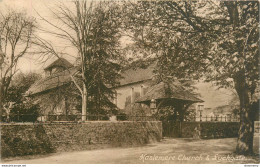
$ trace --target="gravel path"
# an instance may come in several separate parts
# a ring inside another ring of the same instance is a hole
[[[163,139],[161,142],[155,143],[140,147],[122,148],[114,148],[73,152],[59,153],[49,155],[45,156],[35,157],[31,159],[24,157],[24,159],[20,159],[15,158],[4,161],[1,163],[14,164],[45,164],[43,163],[52,164],[129,164],[152,163],[150,164],[159,163],[187,164],[190,163],[200,164],[205,163],[237,163],[241,163],[245,164],[252,163],[259,163],[259,157],[249,157],[237,156],[233,154],[236,144],[236,138],[227,138],[225,139],[197,140],[189,139]]]

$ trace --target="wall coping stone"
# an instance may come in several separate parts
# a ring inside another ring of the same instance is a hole
[[[18,122],[4,123],[0,123],[0,127],[2,125],[54,125],[71,124],[90,124],[95,123],[93,124],[98,123],[109,123],[113,124],[122,123],[130,123],[137,122],[135,123],[146,122],[144,123],[149,122],[162,122],[160,121],[90,121],[86,122],[38,122],[34,123],[30,122]]]

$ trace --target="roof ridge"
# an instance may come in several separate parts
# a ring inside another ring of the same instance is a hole
[[[52,67],[53,66],[55,66],[55,62],[56,63],[60,61],[62,61],[63,65],[66,66],[70,67],[73,66],[71,67],[75,66],[66,59],[61,57],[62,58],[59,58],[54,61],[46,67],[43,69],[46,70]]]

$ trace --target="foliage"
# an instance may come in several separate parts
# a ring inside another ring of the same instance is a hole
[[[196,111],[192,109],[189,109],[184,112],[183,110],[177,111],[179,110],[174,109],[174,106],[167,106],[160,108],[157,112],[152,115],[156,118],[157,118],[162,121],[171,121],[175,122],[178,121],[183,122],[183,120],[187,121],[193,120],[196,113]],[[183,119],[182,121],[181,118],[181,113],[183,113]]]
[[[237,137],[239,128],[239,123],[237,122],[203,122],[201,125],[201,134],[202,138],[220,138],[233,137]]]
[[[7,125],[2,129],[1,146],[2,144],[1,154],[2,158],[20,156],[32,155],[51,153],[55,151],[55,148],[50,141],[49,137],[46,133],[46,129],[41,125],[11,125]],[[13,127],[11,126],[15,126],[15,128]]]
[[[19,74],[15,75],[13,79],[9,88],[7,98],[6,96],[6,101],[10,102],[21,103],[24,101],[24,95],[29,88],[37,81],[40,80],[41,76],[40,74],[34,73],[17,73]]]
[[[193,78],[197,79],[203,77],[209,81],[214,81],[220,86],[226,87],[228,86],[235,87],[229,79],[234,77],[236,73],[246,66],[248,81],[249,86],[254,89],[259,70],[257,65],[258,59],[258,24],[258,2],[244,2],[234,3],[241,13],[239,19],[240,23],[235,29],[230,16],[229,17],[228,9],[233,7],[233,2],[229,2],[219,4],[214,1],[204,2],[150,2],[142,1],[125,9],[132,15],[126,17],[126,27],[133,33],[133,37],[137,44],[150,49],[157,53],[160,65],[158,72],[162,75],[168,76],[168,75],[180,78]],[[202,12],[207,12],[203,16]]]
[[[42,77],[39,74],[35,73],[20,73],[16,75],[15,75],[7,92],[9,93],[6,96],[5,106],[8,108],[8,104],[13,103],[10,113],[10,120],[13,121],[19,121],[28,122],[35,121],[37,118],[39,108],[38,104],[36,104],[30,99],[26,97],[25,96],[26,91],[37,81]]]
[[[87,43],[91,48],[87,56],[87,60],[81,63],[86,63],[86,68],[84,72],[86,80],[88,96],[90,97],[88,103],[88,110],[90,114],[108,114],[109,110],[116,110],[116,106],[110,100],[114,98],[114,92],[110,88],[115,86],[117,83],[117,79],[121,76],[117,73],[121,68],[120,64],[121,59],[120,54],[118,50],[119,46],[119,41],[120,35],[119,31],[120,25],[120,20],[117,11],[117,6],[112,6],[108,3],[109,4],[103,3],[105,4],[100,3],[93,11],[93,20],[88,39]]]
[[[193,137],[194,137],[194,130],[197,126],[197,129],[200,125],[201,138],[206,139],[222,138],[237,137],[238,135],[239,127],[239,123],[237,122],[195,122],[183,122],[182,125],[182,137],[186,138]]]
[[[133,35],[133,39],[139,47],[143,48],[153,49],[156,54],[160,65],[157,71],[163,79],[168,76],[173,76],[179,78],[189,78],[198,79],[202,78],[206,81],[213,81],[220,87],[230,87],[235,89],[239,97],[240,103],[241,125],[239,138],[237,148],[238,153],[247,154],[252,152],[253,129],[252,126],[253,114],[250,110],[250,106],[255,101],[259,72],[259,1],[182,1],[178,2],[174,1],[141,1],[125,6],[125,26]]]
[[[178,119],[177,115],[177,111],[175,110],[174,109],[172,106],[167,106],[162,108],[157,112],[155,114],[155,118],[156,116],[159,120],[164,121],[177,121]]]

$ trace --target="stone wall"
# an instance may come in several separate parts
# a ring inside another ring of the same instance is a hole
[[[103,121],[96,121],[94,122],[78,123],[34,124],[1,124],[1,156],[6,157],[41,154],[55,152],[83,150],[95,148],[95,146],[106,146],[110,147],[131,146],[146,144],[150,142],[162,140],[162,124],[158,121],[137,122],[129,121],[115,122]]]
[[[239,126],[239,122],[196,122],[183,122],[182,125],[182,137],[187,138],[193,137],[197,135],[195,131],[200,132],[200,138],[208,139],[213,138],[219,138],[236,137],[238,136]],[[199,124],[201,124],[200,126],[199,128]]]

